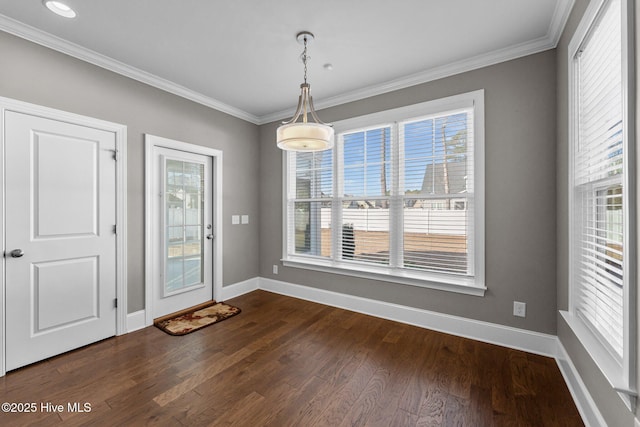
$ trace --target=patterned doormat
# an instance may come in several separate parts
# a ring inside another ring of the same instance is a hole
[[[236,315],[242,311],[236,307],[220,302],[213,301],[206,304],[194,307],[183,311],[159,318],[154,321],[154,325],[168,334],[178,336],[185,335]]]

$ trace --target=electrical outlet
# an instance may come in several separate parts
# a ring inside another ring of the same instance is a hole
[[[513,315],[519,317],[526,317],[526,303],[522,302],[514,301],[513,310]]]
[[[273,274],[276,274],[277,276],[278,272],[278,265],[273,265]]]

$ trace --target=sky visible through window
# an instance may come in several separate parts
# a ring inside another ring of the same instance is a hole
[[[466,153],[467,113],[460,113],[451,115],[402,123],[400,127],[404,144],[404,193],[419,192],[426,187],[424,181],[427,167],[444,163],[446,146],[446,156],[449,161],[465,159]],[[387,192],[391,184],[391,152],[390,127],[384,126],[378,128],[344,135],[344,195],[348,197],[365,196],[384,196],[381,185],[382,173],[384,169]],[[321,168],[331,168],[332,153],[319,153]],[[321,186],[324,193],[331,193],[331,182],[323,182]]]
[[[449,164],[459,165],[457,169],[452,166],[449,173],[466,175],[464,164],[467,154],[467,113],[463,112],[400,123],[400,128],[403,153],[404,189],[405,194],[423,194],[436,192],[436,188],[428,182],[427,168],[435,174],[439,173],[438,165],[442,165],[447,160]],[[383,125],[377,128],[343,134],[343,157],[344,197],[383,197],[389,195],[392,181],[391,126]],[[296,160],[296,168],[300,174],[308,175],[310,171],[315,171],[315,197],[330,197],[333,193],[333,163],[334,149],[321,152],[309,153],[298,153]],[[459,180],[465,178],[460,175]]]

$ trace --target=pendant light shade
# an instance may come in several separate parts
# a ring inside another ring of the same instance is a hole
[[[334,131],[332,127],[324,124],[306,122],[308,123],[294,123],[281,125],[277,130],[277,143],[278,147],[284,150],[303,151],[320,151],[329,149],[333,147]]]
[[[307,54],[307,43],[313,39],[313,34],[308,32],[302,32],[297,35],[297,40],[304,43],[304,50],[301,56],[304,66],[304,83],[300,84],[301,91],[296,112],[291,120],[284,122],[277,130],[277,146],[281,149],[291,151],[320,151],[331,149],[334,144],[334,131],[331,126],[322,122],[318,117],[315,111],[312,98],[310,95],[310,86],[307,82],[307,61],[309,58]],[[309,114],[315,122],[308,122]]]

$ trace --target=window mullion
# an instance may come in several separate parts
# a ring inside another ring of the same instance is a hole
[[[318,187],[319,172],[318,167],[319,165],[318,156],[314,155],[309,173],[311,178],[310,189],[310,197],[312,201],[309,206],[310,253],[317,256],[321,254],[321,226],[320,222],[321,214],[321,210],[318,202],[320,199],[320,191]]]
[[[295,254],[295,220],[296,182],[296,153],[289,152],[285,154],[285,161],[287,162],[285,180],[286,178],[286,213],[287,217],[286,224],[287,229],[286,232],[287,239],[286,246],[286,256]]]
[[[401,160],[403,150],[399,127],[401,126],[397,121],[391,125],[391,175],[392,179],[391,188],[391,196],[389,213],[390,217],[389,221],[390,237],[390,268],[401,268],[403,264],[403,193],[402,189],[403,175],[403,163]]]
[[[332,217],[331,221],[332,227],[332,253],[331,257],[334,262],[342,260],[342,218],[344,187],[344,172],[343,149],[343,135],[337,135],[338,143],[334,145],[334,154],[333,163],[334,173],[333,192],[334,196],[332,200]]]
[[[624,376],[628,381],[627,385],[634,390],[637,386],[637,375],[638,367],[635,362],[637,355],[636,328],[630,326],[636,323],[637,309],[637,268],[635,260],[637,259],[636,196],[637,192],[636,183],[636,149],[634,141],[636,141],[636,112],[629,100],[630,94],[633,90],[630,77],[634,76],[635,66],[633,59],[635,51],[634,44],[631,40],[634,34],[633,21],[633,9],[630,2],[622,1],[621,21],[622,38],[621,42],[622,50],[622,96],[623,100],[622,119],[625,124],[623,128],[623,150],[625,154],[624,163],[623,192],[622,197],[626,204],[623,214],[624,233],[623,242],[625,261],[623,265],[623,277],[627,279],[624,284],[624,293],[623,322],[624,326],[623,341],[624,345],[623,356],[623,362]]]
[[[467,195],[472,194],[474,196],[466,199],[465,206],[466,206],[468,230],[467,235],[467,258],[471,260],[476,260],[476,235],[475,228],[477,223],[480,222],[475,220],[477,213],[477,207],[475,202],[475,188],[476,184],[475,179],[468,179],[464,182]],[[476,154],[480,147],[475,144],[475,137],[470,139],[474,141],[470,149],[467,147],[467,170],[474,171],[476,167],[481,167],[480,164],[476,165],[477,161],[481,156]],[[467,129],[470,129],[472,134],[475,133],[475,112],[476,106],[474,102],[473,109],[474,113],[467,116]],[[472,275],[476,275],[476,265],[481,263],[471,262],[467,264],[467,274]]]

